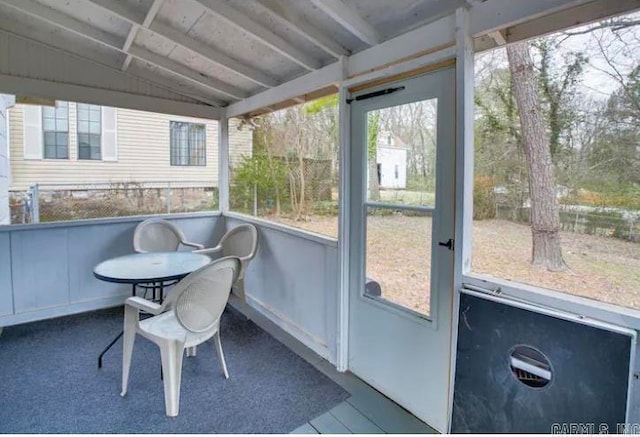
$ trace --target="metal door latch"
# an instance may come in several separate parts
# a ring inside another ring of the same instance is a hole
[[[446,242],[438,242],[439,246],[442,246],[448,248],[449,250],[453,250],[454,243],[454,239],[450,239]]]

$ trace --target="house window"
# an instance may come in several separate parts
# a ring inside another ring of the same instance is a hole
[[[205,125],[200,124],[172,121],[170,124],[170,153],[171,157],[170,162],[172,166],[206,166]]]
[[[68,102],[58,102],[56,107],[43,107],[42,109],[44,156],[47,159],[68,159]]]
[[[102,125],[101,120],[102,110],[101,106],[96,105],[82,104],[78,103],[77,108],[78,148],[78,159],[87,160],[101,160],[101,141]]]

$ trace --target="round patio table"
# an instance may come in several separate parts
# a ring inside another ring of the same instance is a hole
[[[163,288],[165,283],[182,279],[190,273],[210,263],[211,259],[207,255],[188,252],[154,252],[150,253],[136,253],[110,259],[102,262],[95,267],[93,273],[96,278],[107,282],[132,284],[132,296],[136,296],[136,287],[141,284],[159,284],[157,287],[160,292],[160,302],[163,298]],[[98,368],[102,368],[102,359],[104,355],[122,336],[122,331],[100,354],[98,360]]]

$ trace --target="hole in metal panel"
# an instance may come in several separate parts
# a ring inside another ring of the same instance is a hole
[[[527,386],[533,388],[541,388],[547,386],[552,378],[552,374],[551,365],[547,357],[541,352],[530,346],[520,345],[513,348],[509,355],[509,363],[512,374],[518,381]]]

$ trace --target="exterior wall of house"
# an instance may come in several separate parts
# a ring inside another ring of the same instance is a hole
[[[9,111],[10,121],[10,162],[12,174],[11,190],[25,190],[34,183],[45,184],[69,184],[145,182],[163,181],[197,183],[202,186],[217,186],[218,170],[218,127],[216,121],[116,108],[117,153],[114,160],[78,160],[76,103],[69,102],[69,159],[25,159],[25,105],[17,105]],[[206,166],[170,166],[170,121],[202,123],[206,124]],[[237,121],[231,120],[229,130],[233,153],[251,153],[252,133],[247,129],[237,130]]]
[[[5,95],[0,95],[0,225],[10,223],[9,194],[9,187],[11,179],[10,175],[9,156],[9,144],[7,124],[7,116],[8,108],[13,104],[14,100],[13,96]]]
[[[377,151],[377,162],[380,166],[380,187],[388,189],[405,189],[407,176],[407,150],[403,149],[387,147],[379,147]]]

